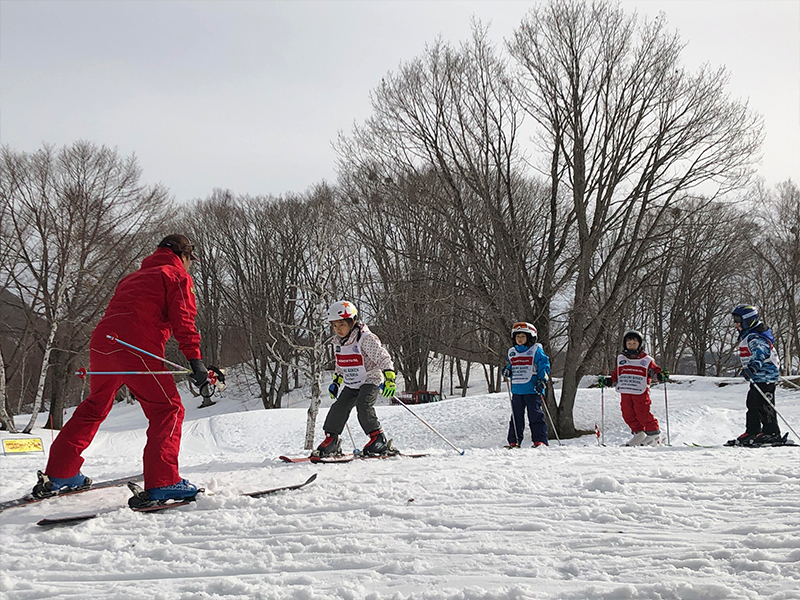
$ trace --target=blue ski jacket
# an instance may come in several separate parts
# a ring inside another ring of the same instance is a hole
[[[550,362],[541,345],[537,343],[532,347],[521,345],[516,345],[509,350],[507,364],[511,366],[513,374],[511,380],[511,389],[513,394],[535,394],[537,383],[546,380],[550,372]],[[532,364],[526,368],[526,358],[532,353]],[[525,373],[524,378],[516,376],[520,373]]]
[[[751,379],[752,382],[763,383],[772,383],[779,380],[779,359],[774,347],[774,338],[770,329],[759,331],[751,329],[747,331],[742,331],[740,336],[739,353],[741,363],[743,367],[748,367],[754,374]]]

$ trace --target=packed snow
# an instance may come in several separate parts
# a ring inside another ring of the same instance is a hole
[[[198,400],[188,395],[181,459],[182,475],[208,491],[193,504],[157,514],[133,513],[125,507],[129,493],[125,487],[97,490],[0,513],[0,597],[10,599],[297,599],[393,600],[654,599],[707,600],[734,598],[782,600],[800,599],[800,447],[726,448],[718,445],[743,431],[747,388],[743,382],[718,387],[729,380],[680,376],[668,388],[670,446],[629,448],[619,446],[631,435],[622,422],[617,393],[605,390],[604,447],[594,435],[532,449],[526,424],[526,448],[504,450],[510,410],[508,394],[478,394],[410,408],[464,452],[461,456],[402,406],[381,405],[377,410],[387,433],[402,451],[427,452],[428,457],[357,461],[341,465],[284,464],[278,455],[302,455],[307,401],[302,390],[291,393],[287,408],[267,411],[235,381],[215,406],[197,410]],[[85,455],[84,473],[98,481],[140,473],[146,423],[138,405],[117,404]],[[0,456],[0,501],[28,493],[47,459],[40,454]],[[600,389],[581,388],[575,410],[576,426],[589,430],[602,425]],[[777,407],[796,431],[800,426],[800,391],[778,388]],[[99,511],[100,517],[70,526],[43,528],[35,524],[39,519]],[[303,489],[255,499],[239,494],[303,481],[316,472],[319,479]],[[664,387],[652,387],[653,407],[666,437]],[[352,414],[350,426],[355,443],[344,432],[344,448],[367,441]],[[36,429],[48,448],[52,432]],[[325,408],[318,419],[317,439],[321,439]]]

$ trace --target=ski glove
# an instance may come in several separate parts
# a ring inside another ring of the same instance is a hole
[[[203,386],[208,380],[208,371],[203,362],[202,359],[190,359],[189,361],[191,373],[190,377],[194,384],[199,388]]]
[[[208,371],[203,362],[202,359],[190,359],[189,362],[191,371],[190,378],[203,396],[210,396],[208,385]]]
[[[506,365],[502,370],[501,375],[506,379],[511,379],[512,377],[512,370],[510,365]]]
[[[658,381],[663,383],[669,379],[669,373],[667,370],[663,370],[655,375]]]
[[[750,381],[755,375],[756,374],[754,370],[748,366],[744,366],[741,370],[741,375],[748,381]]]
[[[329,386],[328,390],[330,395],[333,400],[337,399],[339,389],[339,385],[342,383],[343,379],[342,375],[338,374],[334,374],[333,379],[333,383]]]
[[[382,385],[381,384],[382,395],[387,398],[394,397],[396,393],[396,385],[395,381],[396,375],[393,370],[386,370],[383,372],[384,376],[384,381]]]
[[[607,387],[611,387],[613,385],[611,376],[600,376],[598,380],[598,386],[601,388]]]
[[[546,387],[546,381],[542,379],[536,381],[534,385],[534,393],[538,395],[543,397],[545,395]]]

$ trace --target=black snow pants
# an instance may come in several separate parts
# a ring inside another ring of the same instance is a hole
[[[776,387],[776,383],[769,383],[751,382],[746,402],[747,409],[746,418],[746,432],[752,435],[756,435],[759,433],[780,435],[780,430],[777,415],[773,407],[775,400],[774,395]],[[764,398],[755,386],[759,388],[769,400],[769,404]]]
[[[374,384],[363,384],[359,389],[344,387],[335,402],[331,405],[323,427],[325,432],[340,435],[345,427],[352,409],[356,408],[359,422],[364,433],[369,434],[382,428],[374,408],[380,388]]]

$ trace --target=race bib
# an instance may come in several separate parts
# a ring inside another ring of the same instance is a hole
[[[642,394],[647,390],[648,380],[648,370],[651,360],[649,356],[645,356],[641,358],[631,359],[623,355],[619,355],[617,359],[617,383],[616,388],[618,392],[632,394]]]
[[[342,374],[344,385],[353,389],[357,389],[366,381],[367,373],[359,347],[358,342],[346,346],[336,345],[335,350],[336,362],[339,369]]]

